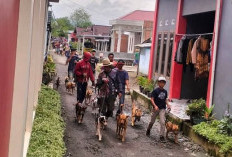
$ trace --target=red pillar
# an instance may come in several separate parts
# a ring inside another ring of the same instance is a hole
[[[6,157],[8,156],[9,144],[10,135],[11,115],[12,106],[13,92],[14,81],[15,65],[16,54],[17,38],[18,24],[19,8],[19,0],[8,0],[6,1],[1,1],[0,4],[1,7],[0,12],[0,20],[1,18],[0,27],[0,48],[1,46],[0,55],[0,76],[1,74],[0,81],[0,136],[0,156],[2,157]]]
[[[177,64],[174,60],[176,51],[178,47],[179,40],[181,39],[181,36],[175,36],[174,47],[173,46],[172,64],[171,72],[170,85],[170,91],[169,98],[175,98],[179,99],[180,98],[181,90],[182,75],[183,71],[183,65]],[[176,24],[176,29],[175,33],[178,34],[182,34],[186,33],[186,23],[187,25],[186,19],[182,16],[183,6],[184,0],[179,0],[178,4],[178,8]]]
[[[149,68],[148,75],[148,79],[152,79],[153,71],[153,67],[154,59],[155,59],[154,57],[156,40],[157,30],[158,14],[159,4],[159,0],[156,0],[156,4],[154,5],[156,5],[154,15],[153,29],[152,40],[152,44],[150,54],[150,59]]]
[[[206,102],[208,107],[210,107],[210,106],[212,102],[210,102],[211,97],[211,93],[213,90],[213,88],[211,88],[211,83],[213,83],[214,79],[212,79],[212,78],[214,74],[213,63],[217,61],[215,59],[214,61],[214,56],[218,54],[216,54],[217,48],[216,46],[216,49],[214,49],[214,47],[215,43],[217,45],[219,40],[215,40],[215,36],[216,34],[214,33],[218,32],[219,33],[221,20],[222,12],[223,0],[217,0],[217,4],[216,8],[215,19],[214,27],[212,48],[211,57],[211,61],[209,75],[208,83],[207,98]],[[220,8],[217,7],[220,5]],[[219,16],[217,16],[218,14],[219,12]],[[217,25],[219,25],[218,28],[217,27]],[[217,28],[219,30],[216,30]],[[219,36],[219,34],[217,35]]]

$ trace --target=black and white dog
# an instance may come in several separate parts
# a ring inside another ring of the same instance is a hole
[[[102,139],[102,130],[104,130],[104,129],[107,125],[107,121],[106,117],[99,114],[98,113],[98,117],[97,115],[95,120],[96,128],[96,134],[98,137],[100,142]]]

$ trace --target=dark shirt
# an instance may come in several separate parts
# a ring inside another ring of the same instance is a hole
[[[122,86],[123,90],[124,92],[125,90],[126,80],[129,80],[129,76],[127,71],[124,70],[120,71],[117,69],[115,70],[117,70],[117,74],[122,83],[123,88]]]
[[[95,72],[96,64],[98,63],[98,59],[94,56],[92,56],[90,60],[91,68],[92,66],[92,71]]]
[[[79,61],[79,57],[76,55],[74,56],[73,56],[69,62],[68,69],[68,71],[74,70],[76,64],[75,61],[79,62],[77,61]]]
[[[167,91],[165,89],[157,88],[152,92],[152,98],[153,98],[155,103],[159,109],[166,109],[166,103],[167,95]]]

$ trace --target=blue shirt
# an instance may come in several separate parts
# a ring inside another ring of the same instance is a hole
[[[126,80],[129,80],[129,76],[127,71],[123,70],[121,70],[121,71],[116,68],[117,72],[117,74],[119,78],[122,83],[123,88],[122,86],[123,90],[124,92],[125,90]]]

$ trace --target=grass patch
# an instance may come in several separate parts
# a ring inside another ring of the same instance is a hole
[[[36,114],[34,122],[29,146],[27,156],[30,157],[62,157],[65,153],[66,147],[65,149],[65,144],[63,140],[64,134],[64,122],[61,116],[61,105],[60,96],[57,91],[54,90],[43,85],[39,94],[38,105],[36,110]]]
[[[218,127],[220,123],[219,121],[215,120],[211,122],[203,122],[197,125],[193,126],[193,130],[198,134],[204,137],[210,142],[217,144],[220,148],[220,152],[225,154],[230,153],[232,152],[232,137],[228,135],[219,133],[219,129]]]

